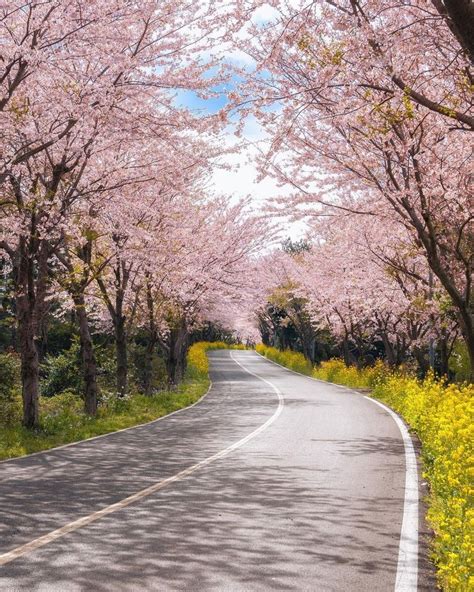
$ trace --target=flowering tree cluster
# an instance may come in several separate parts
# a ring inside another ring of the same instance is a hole
[[[439,359],[437,365],[442,373],[448,373],[448,358],[459,332],[454,307],[437,279],[430,282],[430,272],[424,256],[412,253],[408,235],[388,236],[375,220],[363,227],[358,224],[359,217],[336,217],[319,228],[313,241],[308,241],[304,250],[280,251],[261,263],[266,269],[266,294],[260,305],[260,319],[274,310],[275,305],[280,306],[280,323],[290,324],[298,339],[298,345],[309,359],[316,361],[314,348],[319,347],[319,355],[338,353],[343,356],[347,364],[363,364],[381,354],[389,365],[396,366],[413,359],[421,371],[426,372],[428,365],[428,344],[432,341],[438,345]],[[278,327],[273,327],[266,339],[270,342],[278,333]],[[337,350],[324,351],[328,330],[331,337],[328,344]],[[400,259],[403,264],[396,269],[393,264],[394,257]],[[410,267],[410,274],[404,273],[405,265]]]
[[[294,188],[293,195],[280,199],[280,205],[298,218],[343,217],[362,229],[375,224],[382,234],[401,242],[388,252],[376,253],[405,284],[414,283],[417,293],[429,288],[431,274],[414,269],[421,258],[452,304],[474,368],[474,326],[472,280],[474,233],[473,229],[472,134],[474,127],[472,108],[474,10],[470,1],[323,0],[311,2],[272,2],[275,17],[264,26],[255,24],[250,34],[236,42],[256,60],[257,71],[239,100],[245,113],[252,108],[272,137],[271,149],[261,157],[262,172],[274,175],[280,182]],[[373,288],[373,268],[366,262],[352,280]],[[330,254],[349,261],[354,244],[351,240],[342,251]],[[240,18],[263,3],[247,2]],[[405,308],[404,297],[395,306]],[[337,273],[334,267],[326,272]]]
[[[362,352],[368,330],[380,336],[390,363],[396,363],[425,338],[448,344],[459,329],[474,362],[472,275],[473,247],[471,140],[474,123],[472,113],[473,3],[444,0],[324,0],[316,1],[208,0],[204,2],[12,0],[0,4],[0,261],[13,286],[18,347],[20,352],[25,426],[37,425],[40,364],[38,346],[54,313],[73,312],[80,340],[86,412],[94,414],[97,408],[97,363],[92,334],[99,325],[114,337],[117,394],[129,391],[128,342],[135,331],[146,336],[146,392],[152,392],[151,364],[155,347],[163,351],[170,383],[181,378],[190,332],[206,319],[248,328],[248,310],[264,300],[276,272],[285,290],[273,296],[275,310],[285,308],[309,352],[316,330],[324,321],[344,343],[350,338]],[[258,264],[254,256],[268,236],[264,222],[251,214],[248,202],[235,203],[209,191],[209,176],[224,149],[216,140],[234,103],[216,115],[199,116],[177,104],[176,91],[188,90],[208,98],[229,79],[227,70],[219,67],[218,50],[235,44],[253,57],[256,66],[238,97],[240,114],[253,113],[266,129],[272,145],[260,158],[261,171],[293,189],[291,196],[275,200],[275,208],[310,222],[312,249],[267,256]],[[274,17],[265,24],[251,16],[265,5],[272,7]]]
[[[127,337],[135,327],[144,327],[149,335],[149,351],[159,342],[165,350],[171,382],[180,376],[189,329],[206,315],[212,318],[216,290],[231,303],[237,289],[245,286],[245,261],[258,246],[262,222],[244,215],[244,204],[232,208],[225,199],[207,194],[206,180],[220,150],[210,137],[224,124],[220,117],[197,117],[175,103],[174,92],[182,88],[205,94],[221,80],[220,74],[206,75],[216,65],[202,57],[220,21],[219,1],[204,3],[59,0],[29,1],[14,0],[0,3],[0,122],[2,133],[0,148],[0,247],[3,260],[8,262],[14,286],[23,389],[24,424],[30,428],[38,424],[39,364],[37,342],[48,321],[52,307],[72,308],[78,323],[84,375],[86,412],[94,414],[97,408],[97,367],[91,331],[91,319],[113,330],[116,353],[118,394],[127,393]]]

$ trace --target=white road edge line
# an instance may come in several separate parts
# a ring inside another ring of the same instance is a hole
[[[418,544],[419,539],[418,528],[418,516],[419,494],[417,460],[412,440],[404,421],[392,409],[369,396],[363,395],[365,399],[378,405],[391,415],[398,427],[403,440],[405,455],[405,481],[404,504],[397,568],[396,580],[394,592],[416,592],[418,585]],[[255,351],[263,359],[285,369],[290,372],[313,381],[337,387],[356,394],[361,393],[347,387],[312,377],[293,370],[278,363]]]
[[[244,370],[271,386],[278,398],[278,407],[271,417],[265,422],[245,437],[217,453],[183,470],[172,476],[142,490],[120,501],[110,505],[87,516],[82,517],[10,551],[0,555],[0,566],[7,564],[22,556],[27,554],[56,540],[69,533],[77,530],[126,507],[152,494],[210,464],[214,461],[224,457],[241,447],[266,429],[277,419],[281,412],[285,401],[280,391],[272,383],[247,369],[230,354],[231,359]]]
[[[412,440],[408,430],[404,422],[392,409],[376,400],[364,395],[364,398],[382,408],[389,413],[399,428],[404,445],[405,455],[405,487],[403,516],[400,537],[398,560],[395,588],[395,592],[416,592],[418,585],[418,509],[419,501],[417,460]]]

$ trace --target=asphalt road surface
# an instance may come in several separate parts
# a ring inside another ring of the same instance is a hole
[[[194,406],[150,424],[21,459],[0,463],[0,590],[73,592],[78,591],[273,591],[284,590],[326,592],[410,592],[433,589],[417,570],[415,539],[400,553],[402,522],[407,510],[405,483],[407,478],[404,440],[396,422],[388,411],[359,394],[294,374],[249,351],[211,352],[211,377],[214,384],[207,396]],[[407,535],[417,537],[413,525]]]

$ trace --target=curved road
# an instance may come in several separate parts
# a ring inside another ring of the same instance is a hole
[[[211,353],[212,389],[197,405],[147,425],[24,458],[0,463],[0,590],[76,592],[81,591],[263,591],[286,590],[333,592],[385,592],[395,590],[405,494],[405,451],[400,429],[387,411],[360,395],[292,373],[248,351],[220,351]],[[433,589],[411,573],[396,592]],[[416,557],[407,563],[409,570],[416,570]]]

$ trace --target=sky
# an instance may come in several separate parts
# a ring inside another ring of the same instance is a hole
[[[228,148],[241,144],[245,144],[237,153],[228,155],[222,161],[232,169],[215,168],[211,181],[211,186],[216,193],[230,195],[236,199],[250,197],[255,208],[263,210],[270,199],[276,196],[280,196],[285,193],[284,188],[278,187],[276,182],[269,176],[257,183],[258,173],[255,163],[255,158],[258,152],[258,148],[265,149],[265,131],[253,117],[249,116],[246,121],[241,138],[236,138],[235,133],[235,126],[231,120],[223,132],[220,139]],[[176,102],[180,105],[190,109],[201,115],[215,114],[227,104],[226,92],[230,92],[239,81],[235,77],[226,89],[222,88],[213,89],[220,95],[209,99],[202,99],[195,92],[182,90],[177,93]],[[252,60],[240,51],[226,52],[226,61],[237,66],[246,68],[251,76],[253,68]],[[304,233],[305,228],[303,223],[283,222],[283,237],[287,236],[295,240],[301,237]],[[254,16],[254,21],[263,24],[268,23],[275,15],[274,9],[264,4]]]
[[[270,199],[284,194],[285,190],[277,186],[277,182],[269,176],[257,183],[258,173],[255,163],[255,159],[259,146],[262,150],[265,146],[265,132],[254,117],[248,117],[245,124],[241,137],[235,137],[235,125],[231,122],[222,133],[220,140],[230,147],[243,144],[242,148],[236,153],[225,156],[222,160],[226,165],[230,165],[231,169],[217,168],[213,172],[211,180],[211,186],[216,193],[230,195],[236,199],[250,196],[255,207],[263,210]],[[226,100],[224,95],[218,98],[212,98],[207,100],[199,98],[195,93],[181,90],[176,99],[179,105],[193,110],[203,115],[217,112],[226,105]],[[304,224],[284,222],[283,236],[288,236],[294,240],[301,238],[304,232]]]

